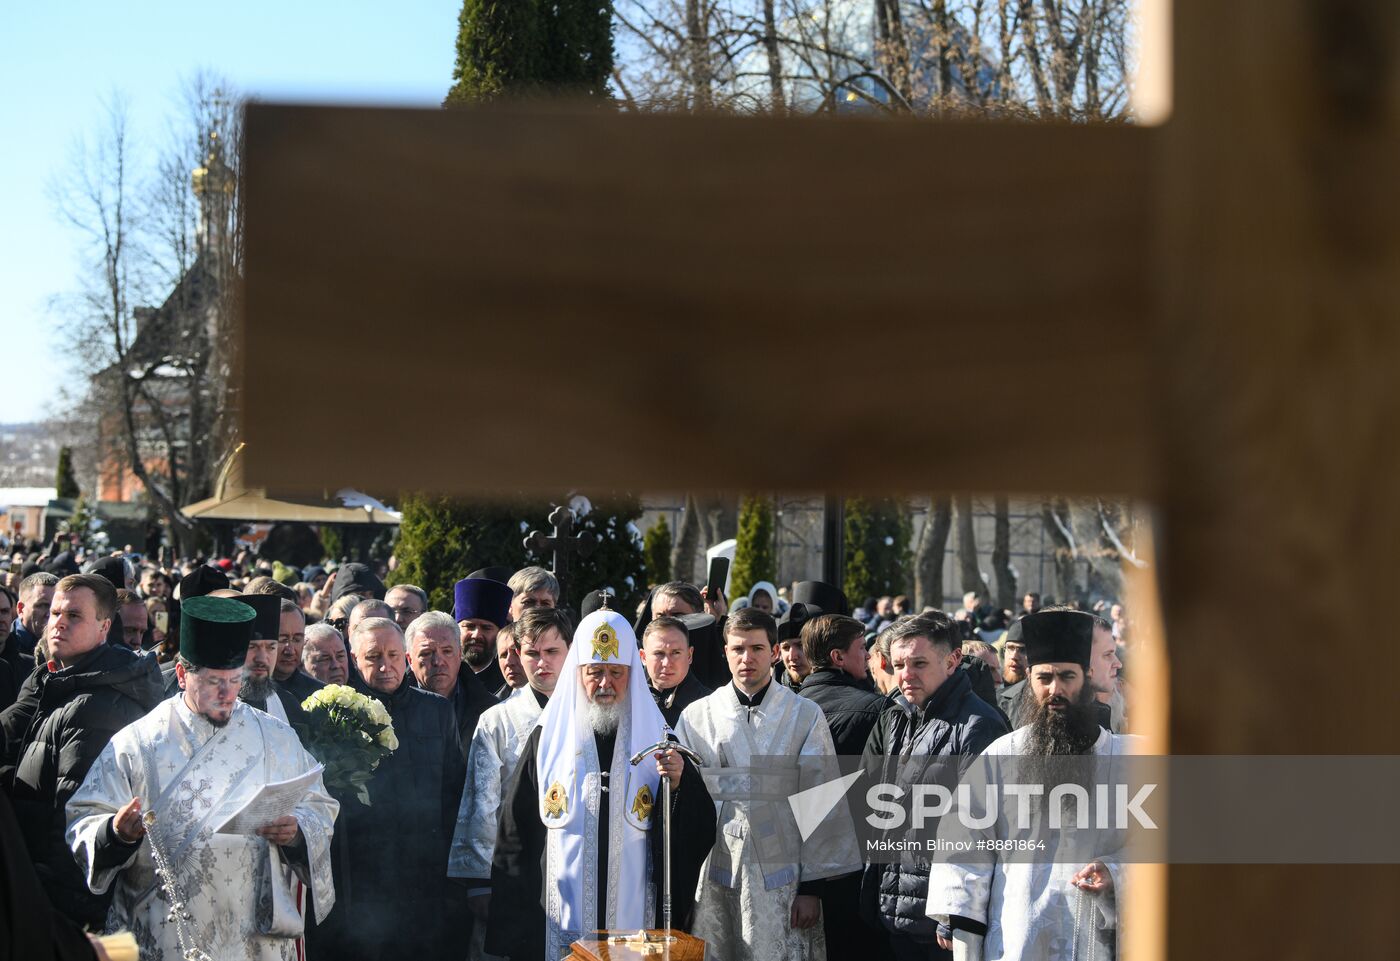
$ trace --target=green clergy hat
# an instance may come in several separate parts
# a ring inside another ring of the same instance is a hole
[[[180,638],[179,655],[196,666],[222,670],[240,667],[245,663],[249,643],[252,638],[256,613],[250,605],[229,598],[202,596],[189,599],[181,605]]]

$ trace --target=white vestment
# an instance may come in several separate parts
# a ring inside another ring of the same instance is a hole
[[[701,874],[692,933],[707,942],[708,956],[724,961],[820,961],[827,956],[822,923],[803,931],[790,927],[790,910],[800,882],[845,874],[861,869],[861,856],[844,800],[808,839],[803,841],[787,798],[833,778],[834,747],[824,715],[816,703],[772,682],[757,707],[742,706],[731,683],[684,709],[676,734],[680,742],[698,753],[706,761],[701,771],[717,810],[716,842]]]
[[[651,697],[632,628],[620,614],[604,608],[582,619],[559,675],[559,682],[539,720],[540,734],[536,762],[540,820],[546,829],[545,875],[546,961],[568,956],[572,942],[600,928],[635,932],[654,924],[656,887],[652,880],[649,835],[652,814],[658,805],[660,776],[655,762],[630,765],[630,756],[661,741],[666,733],[665,720]],[[587,719],[588,703],[580,684],[580,670],[592,665],[621,665],[629,667],[627,694],[623,701],[610,770],[602,770],[594,733]],[[607,850],[601,850],[599,824],[604,793],[608,795]],[[597,904],[599,872],[606,872],[607,904]]]
[[[527,685],[512,692],[505,701],[486,710],[479,719],[469,750],[466,779],[449,856],[448,877],[489,880],[504,788],[519,759],[525,744],[543,711],[533,690]],[[468,950],[469,961],[486,961],[495,957],[484,951],[485,923],[479,923],[474,926]],[[490,889],[485,888],[468,892],[477,895]]]
[[[286,714],[286,710],[277,694],[274,690],[268,694],[266,713],[287,725],[290,723]]]
[[[93,892],[102,893],[115,884],[107,930],[131,929],[144,959],[179,959],[182,954],[175,924],[167,920],[171,905],[157,878],[149,836],[122,864],[95,865],[113,814],[134,797],[141,798],[143,811],[154,812],[157,821],[148,830],[174,868],[176,889],[191,917],[186,923],[192,942],[216,961],[294,961],[298,937],[265,935],[274,922],[273,904],[287,904],[287,897],[275,897],[274,885],[306,884],[314,894],[318,922],[335,904],[329,850],[338,803],[326,793],[320,777],[293,810],[305,842],[309,870],[293,867],[290,879],[268,841],[258,836],[213,833],[263,785],[295,778],[316,765],[289,726],[240,701],[222,729],[195,713],[177,695],[114,735],[67,806],[68,840]]]
[[[1070,884],[1070,879],[1090,862],[1084,859],[1056,864],[1051,851],[1047,860],[997,860],[974,864],[934,863],[931,868],[926,914],[946,925],[950,916],[960,916],[987,924],[982,953],[983,961],[1107,961],[1118,956],[1119,927],[1117,907],[1125,890],[1124,866],[1107,852],[1099,856],[1113,879],[1112,891],[1099,894],[1084,892]],[[1102,729],[1091,753],[1108,759],[1138,753],[1140,737],[1113,734]],[[1022,727],[996,740],[984,753],[984,757],[1025,755],[1031,728]],[[1011,837],[1015,832],[1004,822],[1005,810],[996,823],[973,837]],[[972,795],[982,797],[983,788],[978,786]]]

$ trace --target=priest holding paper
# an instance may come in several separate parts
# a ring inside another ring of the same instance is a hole
[[[322,919],[335,902],[328,851],[339,804],[326,793],[316,764],[288,725],[237,700],[255,613],[248,605],[228,598],[199,597],[183,603],[177,676],[182,692],[114,735],[67,806],[69,842],[93,892],[114,891],[107,929],[131,929],[144,958],[208,957],[212,961],[294,961],[303,929],[302,907],[308,887],[314,893],[316,914]],[[169,868],[157,873],[158,860]]]

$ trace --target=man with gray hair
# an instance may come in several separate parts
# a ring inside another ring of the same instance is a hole
[[[302,655],[303,669],[322,684],[346,684],[349,676],[347,647],[339,631],[323,622],[307,626]]]
[[[367,598],[358,602],[349,610],[343,633],[349,643],[359,625],[368,619],[373,618],[393,619],[393,612],[384,601],[374,598]]]
[[[465,763],[478,720],[483,712],[498,703],[472,671],[462,671],[462,649],[457,622],[445,612],[430,611],[414,619],[407,628],[405,638],[410,668],[421,687],[448,699],[453,708]]]
[[[400,746],[378,764],[367,785],[370,806],[347,800],[336,828],[348,837],[344,884],[338,884],[335,910],[318,929],[312,956],[375,959],[391,957],[446,958],[454,952],[446,885],[447,857],[465,774],[456,721],[449,701],[415,685],[407,675],[404,634],[392,618],[372,616],[358,620],[350,636],[351,654],[359,673],[349,681],[354,689],[381,702],[388,710]]]
[[[557,607],[559,600],[559,582],[551,572],[540,567],[533,566],[521,569],[512,575],[507,583],[513,594],[509,609],[510,620],[514,621],[520,618],[524,610],[536,606]]]

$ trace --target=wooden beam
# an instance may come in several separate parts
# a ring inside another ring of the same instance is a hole
[[[1400,528],[1400,398],[1395,374],[1400,365],[1400,194],[1393,187],[1400,160],[1400,8],[1391,0],[1231,0],[1176,0],[1175,114],[1164,130],[1158,212],[1162,228],[1159,347],[1165,484],[1162,597],[1172,662],[1171,743],[1174,753],[1393,753],[1400,717],[1388,667],[1395,637],[1385,610],[1394,591]],[[1389,957],[1400,940],[1400,868],[1387,867],[1180,867],[1169,871],[1170,957]],[[1318,799],[1316,831],[1345,816],[1345,799],[1332,797],[1326,784],[1298,784]],[[1383,666],[1373,677],[1364,666],[1379,655]],[[1344,891],[1342,911],[1325,909]]]
[[[1148,404],[1148,157],[1152,131],[1121,128],[633,116],[552,108],[442,112],[252,105],[246,121],[246,413],[249,481],[279,488],[350,484],[379,489],[405,484],[470,494],[510,488],[981,489],[1148,492],[1155,481]],[[318,400],[319,430],[294,429],[280,417],[289,394]],[[874,462],[859,451],[900,452]]]

